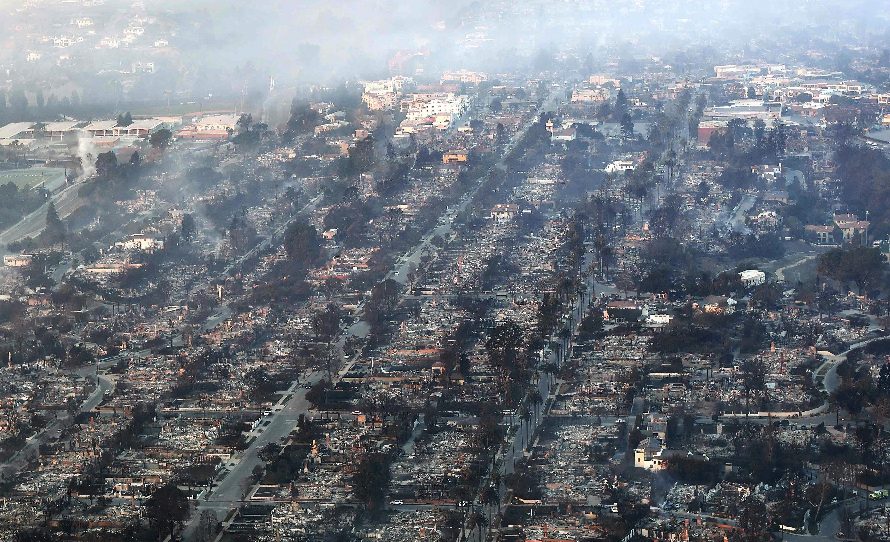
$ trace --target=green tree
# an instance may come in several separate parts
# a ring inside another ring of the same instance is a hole
[[[172,539],[189,515],[189,502],[185,493],[178,488],[175,483],[171,482],[159,488],[146,502],[144,509],[149,522],[157,530],[159,541],[169,535]]]
[[[765,389],[766,381],[766,368],[762,360],[751,358],[746,360],[741,364],[740,368],[742,376],[742,383],[745,399],[745,411],[746,419],[750,411],[750,397],[753,392],[761,392]]]
[[[561,304],[557,296],[549,292],[544,292],[542,301],[539,306],[537,318],[538,330],[542,337],[549,337],[553,332],[558,322],[559,313],[561,309]]]
[[[291,224],[286,230],[284,240],[284,247],[287,254],[291,260],[298,263],[303,266],[308,267],[315,264],[321,256],[322,250],[321,239],[314,225],[298,220]]]
[[[379,510],[384,504],[391,477],[390,466],[390,458],[383,453],[373,452],[363,457],[358,463],[352,478],[354,496],[369,510]]]
[[[121,127],[127,127],[133,124],[133,120],[132,116],[130,112],[126,112],[117,116],[116,122],[116,126]]]
[[[619,89],[616,98],[614,109],[614,114],[616,118],[621,119],[628,113],[629,109],[629,103],[626,95],[623,90],[624,89]]]
[[[370,301],[373,306],[385,314],[391,314],[395,309],[399,300],[399,294],[401,290],[401,285],[393,279],[389,278],[377,284],[372,288]]]
[[[521,327],[511,320],[505,322],[494,327],[489,333],[489,337],[485,344],[485,347],[488,354],[490,364],[503,370],[508,370],[514,365],[520,349],[523,343],[523,332]]]
[[[879,377],[877,383],[877,392],[882,396],[886,396],[890,395],[890,361],[882,365],[879,372]]]
[[[496,124],[495,135],[495,140],[497,145],[501,146],[505,145],[508,141],[508,137],[506,129],[504,125],[500,122]]]
[[[620,119],[620,126],[621,134],[624,139],[632,139],[634,136],[634,123],[630,113],[624,113]]]
[[[119,168],[117,157],[113,151],[107,151],[98,155],[95,163],[96,173],[101,179],[110,179],[116,176]]]
[[[844,381],[834,393],[833,398],[836,404],[856,417],[864,409],[867,403],[870,384],[866,381],[856,382],[852,382],[846,379]]]
[[[650,179],[643,176],[633,176],[626,186],[627,193],[639,202],[640,208],[640,214],[642,218],[643,207],[643,203],[646,197],[650,192],[651,188]]]
[[[877,283],[884,273],[886,268],[886,263],[878,248],[862,247],[854,247],[846,249],[842,248],[834,249],[820,256],[818,268],[819,272],[832,278],[845,286],[851,282],[855,283],[860,294],[867,287]]]
[[[172,132],[166,128],[162,128],[151,134],[149,138],[149,142],[154,149],[165,149],[169,144],[172,138]]]
[[[745,542],[769,542],[772,540],[771,529],[771,520],[770,515],[765,503],[755,496],[749,496],[741,503],[741,513],[739,514],[738,525],[741,530],[741,540]]]
[[[312,327],[317,339],[326,344],[326,360],[328,380],[333,381],[331,364],[333,355],[332,348],[332,342],[338,335],[343,314],[341,308],[337,305],[332,303],[323,309],[315,314],[312,321]]]
[[[19,89],[13,89],[8,97],[9,107],[9,119],[14,121],[23,120],[28,116],[28,112],[29,102],[23,90]]]
[[[373,135],[369,135],[365,138],[360,140],[352,147],[348,151],[348,156],[343,163],[341,170],[344,176],[351,177],[365,172],[369,170],[373,167],[375,162],[374,139]]]
[[[774,283],[769,282],[760,285],[755,288],[751,297],[752,303],[758,307],[768,310],[775,308],[781,299],[782,295],[780,288]]]
[[[284,142],[291,142],[301,135],[311,134],[317,124],[321,121],[321,117],[317,111],[313,109],[308,101],[295,98],[291,105],[290,116],[287,122],[283,136]]]
[[[59,216],[56,208],[54,202],[50,202],[47,209],[46,218],[46,227],[44,233],[44,237],[47,244],[52,245],[64,242],[66,234],[66,229],[63,222]]]
[[[183,217],[180,228],[180,236],[183,241],[187,242],[191,242],[196,234],[197,230],[196,222],[193,215],[187,212]]]

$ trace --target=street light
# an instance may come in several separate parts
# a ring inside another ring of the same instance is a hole
[[[869,210],[866,210],[866,214],[865,235],[865,242],[866,248],[868,245],[868,240],[869,214]]]

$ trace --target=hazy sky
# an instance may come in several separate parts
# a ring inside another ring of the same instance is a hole
[[[247,3],[240,0],[157,3],[147,2],[152,8],[191,17],[209,48],[194,44],[201,54],[223,63],[253,61],[256,67],[276,72],[282,80],[299,74],[306,79],[369,74],[387,69],[387,61],[399,51],[429,53],[427,65],[492,65],[541,48],[575,48],[603,52],[623,42],[638,44],[640,53],[666,53],[670,50],[701,45],[731,49],[794,40],[864,38],[863,32],[887,36],[887,0],[745,0],[528,0],[524,1],[414,0],[343,0],[277,0]]]
[[[591,58],[598,67],[618,59],[663,57],[711,62],[755,60],[789,62],[812,47],[834,54],[843,46],[890,44],[890,0],[301,0],[105,0],[104,5],[88,7],[58,0],[32,0],[32,9],[19,0],[0,0],[0,43],[0,53],[22,66],[26,78],[37,66],[24,64],[24,51],[39,45],[42,38],[74,33],[71,21],[80,15],[94,17],[93,41],[109,36],[122,36],[128,24],[145,24],[146,34],[136,46],[111,50],[85,46],[64,51],[74,59],[68,76],[89,87],[84,94],[101,100],[114,93],[114,82],[94,77],[98,73],[129,69],[133,62],[153,61],[159,69],[127,91],[142,99],[167,95],[196,98],[209,94],[222,95],[265,91],[272,76],[281,88],[387,76],[395,72],[413,76],[421,69],[434,78],[442,69],[465,68],[492,72],[547,67],[553,58]],[[51,58],[59,52],[49,48],[44,76],[61,78]],[[151,48],[156,39],[168,39],[170,48]]]

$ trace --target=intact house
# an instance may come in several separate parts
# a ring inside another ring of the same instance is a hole
[[[665,447],[661,438],[655,435],[641,441],[634,451],[634,467],[652,471],[661,471],[667,469],[670,461],[677,458],[684,457],[694,457],[699,459],[708,460],[706,456],[695,454],[681,450],[670,450]]]
[[[807,240],[813,243],[821,245],[831,245],[836,244],[839,231],[835,226],[817,225],[807,225],[805,228],[805,233]]]
[[[577,139],[577,128],[569,123],[563,123],[557,127],[553,120],[549,120],[546,125],[547,130],[551,135],[551,142],[558,142],[567,143]]]
[[[132,251],[136,250],[148,252],[153,252],[156,250],[162,249],[164,245],[163,241],[158,240],[147,236],[143,234],[134,234],[129,239],[115,243],[115,247],[122,250]]]
[[[750,287],[762,285],[766,282],[766,275],[763,271],[755,270],[745,270],[739,273],[741,281],[746,287]]]
[[[604,171],[607,173],[623,173],[629,171],[634,171],[636,166],[635,162],[631,160],[615,160],[606,166]]]
[[[176,121],[170,119],[151,118],[147,119],[137,119],[127,126],[119,126],[116,120],[103,120],[93,121],[84,128],[84,131],[92,137],[120,137],[124,136],[135,137],[146,137],[160,129],[176,123]]]
[[[664,454],[665,450],[661,440],[655,436],[642,440],[634,451],[634,467],[654,471],[659,471],[667,468],[667,459]]]
[[[32,256],[28,254],[22,254],[18,255],[3,255],[3,262],[4,266],[12,268],[22,268],[30,266],[32,262]]]
[[[565,143],[577,140],[577,129],[574,127],[565,128],[555,129],[551,132],[551,141],[555,143],[560,142]]]
[[[698,145],[701,147],[707,147],[711,139],[715,133],[722,133],[728,128],[728,121],[719,121],[711,120],[709,121],[702,121],[699,125],[697,135]]]
[[[442,160],[443,164],[464,164],[468,162],[468,153],[461,151],[451,151],[453,152],[444,153]]]
[[[862,234],[869,228],[870,222],[868,221],[859,220],[857,216],[853,214],[834,214],[834,222],[837,227],[842,233],[844,242],[857,241]]]
[[[491,211],[490,217],[497,223],[512,221],[519,214],[519,206],[516,204],[496,204]]]

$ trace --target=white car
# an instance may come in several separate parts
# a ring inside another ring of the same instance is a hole
[[[404,501],[400,500],[394,500],[390,502],[390,505],[397,506],[404,505]]]

